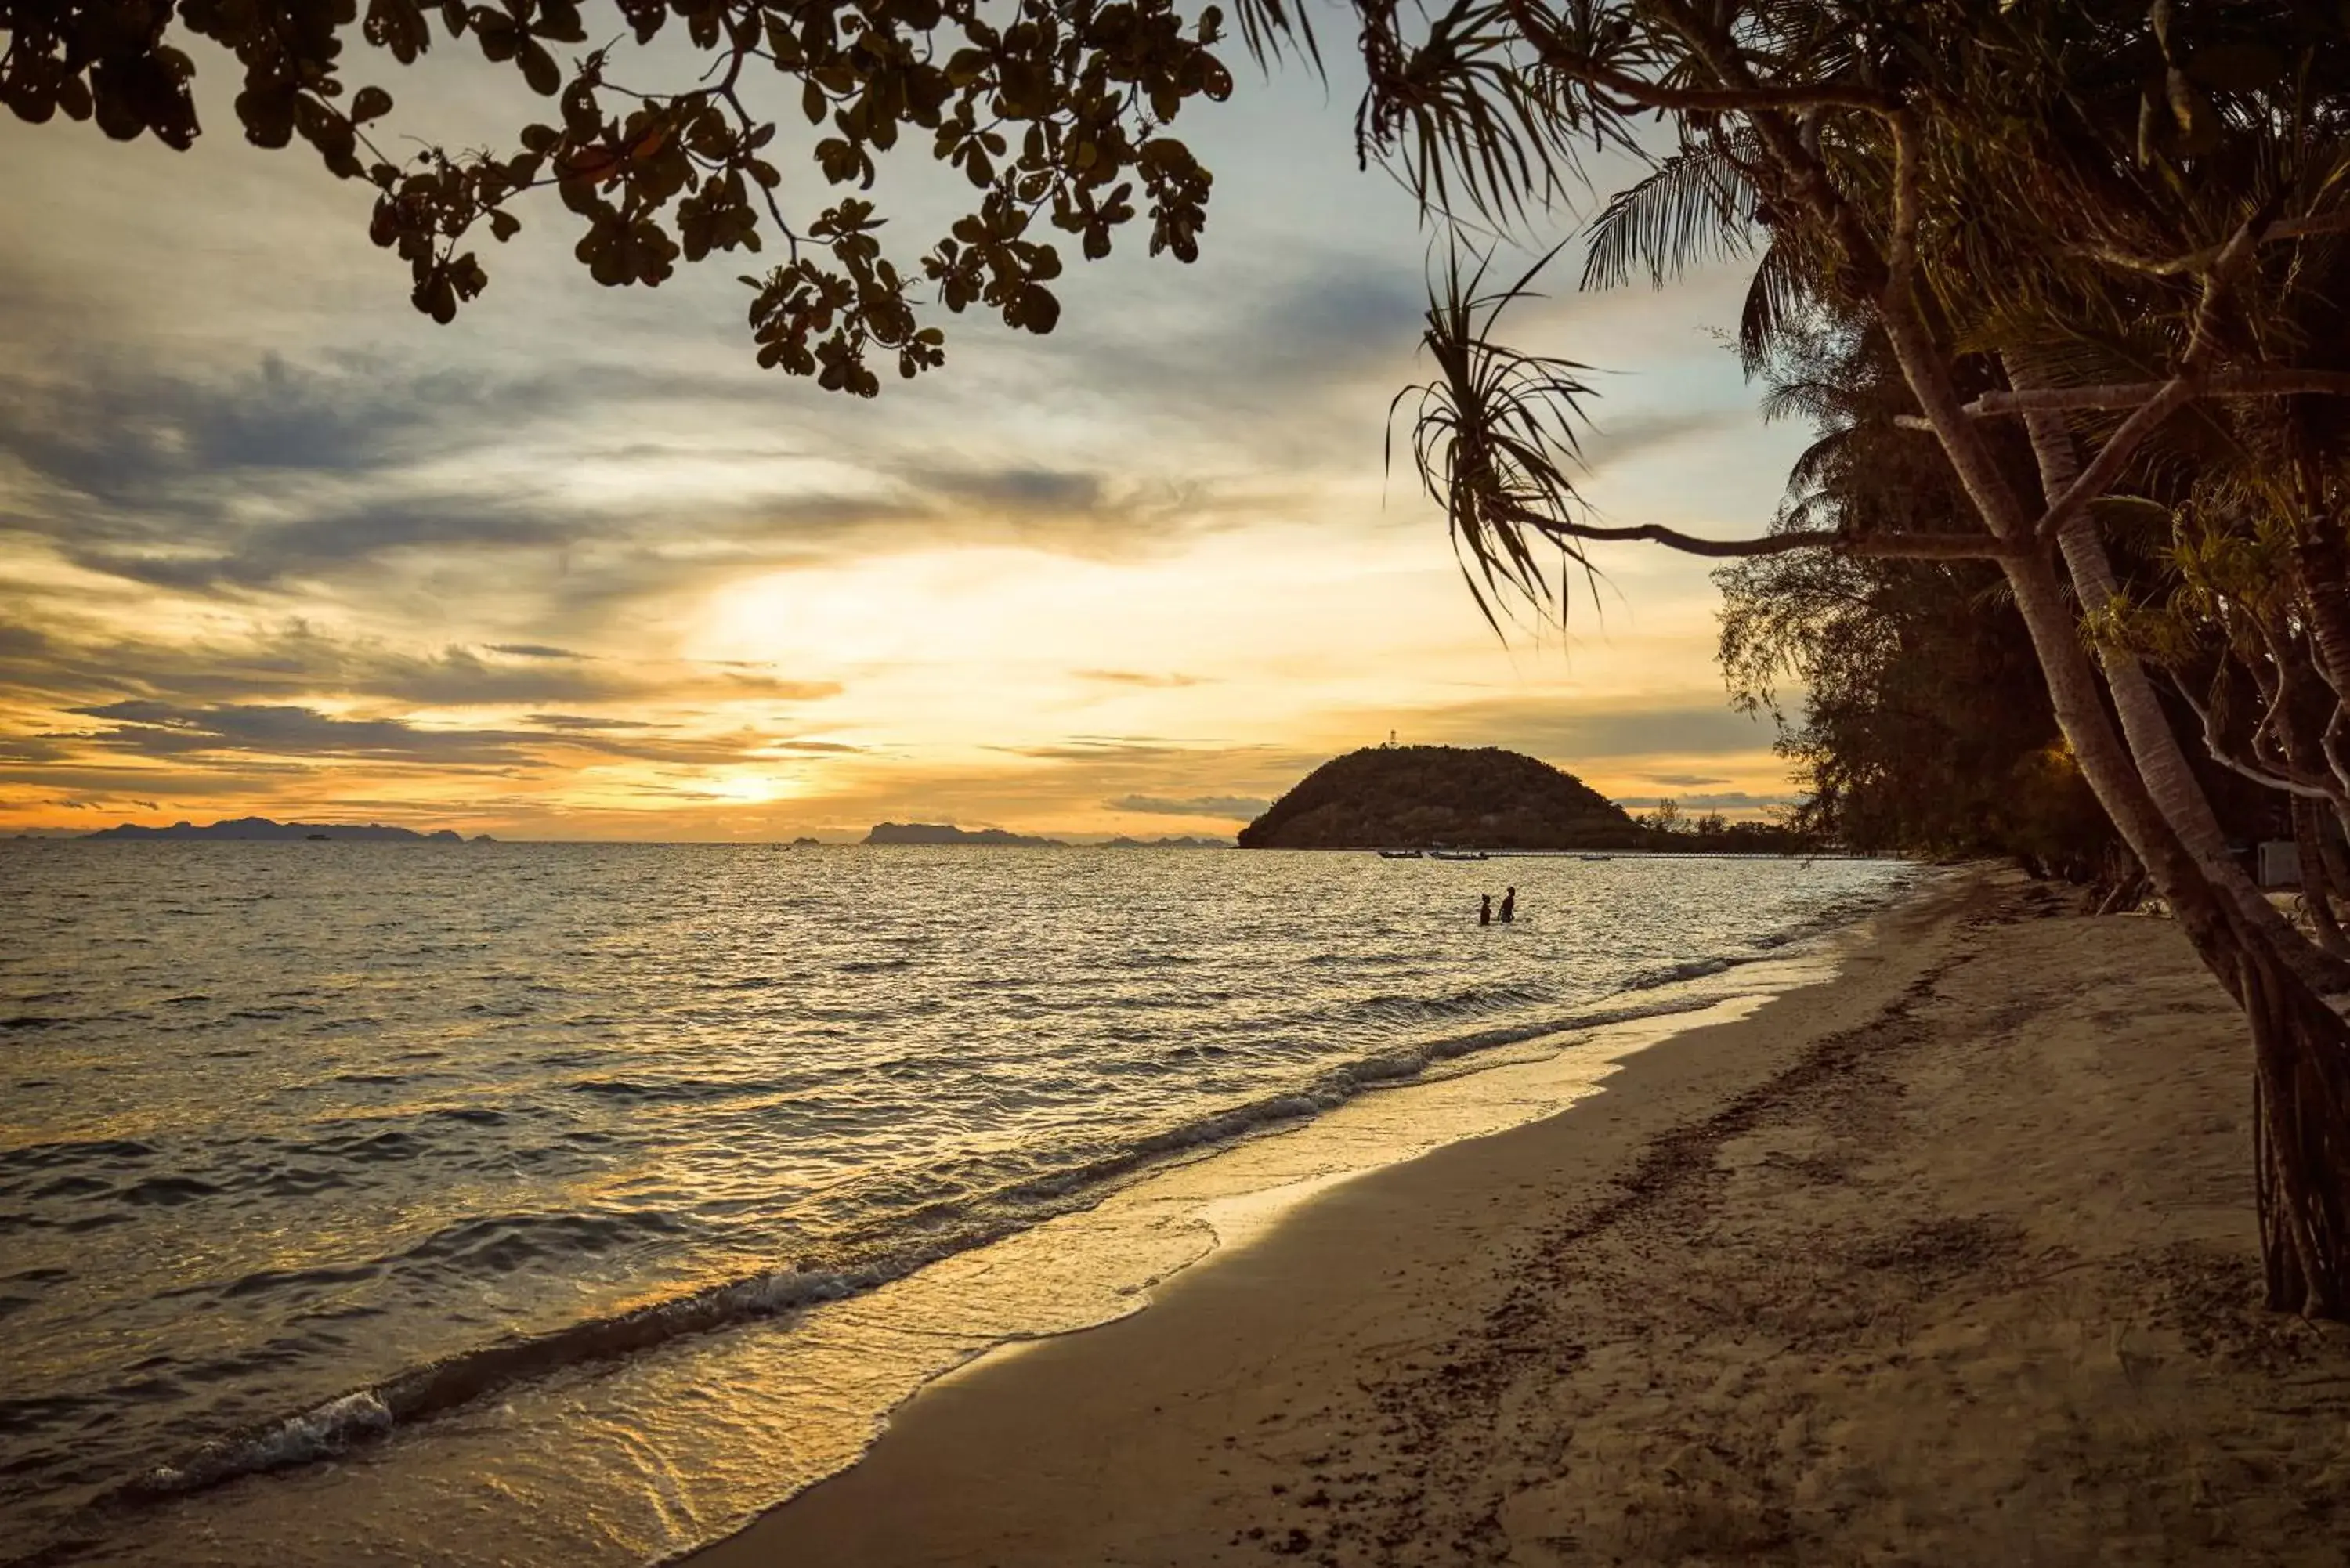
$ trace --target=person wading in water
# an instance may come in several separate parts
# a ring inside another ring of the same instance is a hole
[[[1499,912],[1499,919],[1503,923],[1513,923],[1514,916],[1515,888],[1512,886],[1506,889]]]
[[[1492,896],[1489,893],[1482,896],[1482,899],[1479,921],[1481,926],[1491,925],[1492,919]]]

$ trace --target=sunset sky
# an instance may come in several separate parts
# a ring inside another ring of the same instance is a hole
[[[1635,806],[1666,795],[1741,815],[1789,794],[1768,729],[1729,711],[1711,657],[1716,599],[1703,564],[1630,546],[1612,553],[1605,604],[1577,603],[1570,632],[1491,634],[1409,472],[1381,472],[1387,402],[1410,379],[1430,234],[1391,180],[1353,167],[1353,81],[1336,50],[1331,79],[1245,72],[1233,103],[1189,109],[1179,128],[1216,176],[1201,263],[1146,258],[1141,232],[1064,280],[1060,330],[1033,338],[976,315],[951,319],[948,367],[861,402],[754,367],[735,265],[722,257],[653,290],[598,288],[568,256],[574,232],[550,195],[527,208],[522,238],[485,251],[490,291],[448,328],[411,311],[403,265],[366,241],[369,192],[332,181],[307,152],[247,149],[226,109],[221,60],[202,58],[206,133],[192,154],[0,116],[0,832],[255,815],[583,838],[853,837],[884,818],[1084,835],[1229,834],[1317,762],[1387,737],[1530,751]],[[1575,296],[1572,252],[1511,339],[1604,368],[1588,493],[1611,519],[1730,534],[1766,524],[1804,431],[1762,423],[1718,331],[1734,323],[1743,279],[1733,265],[1665,291]],[[401,94],[394,130],[486,141],[532,112],[517,84],[442,53],[428,72],[372,71]],[[914,254],[953,198],[912,147],[885,168],[879,195]]]

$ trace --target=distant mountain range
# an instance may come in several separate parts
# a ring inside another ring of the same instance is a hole
[[[182,821],[167,827],[150,827],[127,823],[83,836],[90,839],[255,840],[341,840],[429,843],[463,843],[463,836],[449,829],[422,832],[400,826],[379,825],[282,823],[258,816],[218,821],[203,827]],[[485,834],[472,842],[494,842]]]
[[[951,825],[883,823],[873,826],[863,844],[887,846],[965,846],[1063,848],[1074,846],[1066,840],[1020,835],[995,828],[970,830]],[[1230,848],[1224,841],[1206,837],[1171,836],[1150,840],[1117,837],[1091,846],[1126,848]]]
[[[994,828],[966,830],[949,824],[885,823],[874,825],[863,844],[887,846],[977,846],[1015,847],[1069,847],[1063,840],[1018,835]]]
[[[1104,841],[1096,846],[1123,848],[1180,848],[1219,849],[1233,847],[1230,841],[1211,837],[1181,836],[1146,839],[1121,836]]]
[[[1361,749],[1324,763],[1282,796],[1238,836],[1243,848],[1368,848],[1441,846],[1533,850],[1648,847],[1655,837],[1618,807],[1567,773],[1530,756],[1492,747],[1388,746]]]

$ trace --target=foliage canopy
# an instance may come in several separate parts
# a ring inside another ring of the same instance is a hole
[[[923,289],[952,313],[983,305],[1012,327],[1048,333],[1059,318],[1060,231],[1087,260],[1107,255],[1118,229],[1143,222],[1150,253],[1196,258],[1211,176],[1169,128],[1189,102],[1229,97],[1225,14],[1211,4],[1188,18],[1167,0],[618,0],[618,16],[594,29],[576,0],[0,0],[0,99],[25,120],[87,119],[118,140],[148,135],[184,151],[200,132],[192,85],[204,43],[231,54],[243,75],[234,110],[247,140],[267,149],[305,141],[335,175],[375,187],[370,237],[409,264],[415,307],[445,323],[488,285],[476,234],[512,238],[525,195],[550,187],[580,228],[575,256],[605,286],[660,284],[680,262],[781,244],[783,260],[755,277],[748,314],[761,363],[865,397],[879,391],[878,364],[909,378],[943,362],[943,332],[923,319]],[[379,140],[395,100],[368,67],[418,65],[438,43],[510,67],[554,112],[520,127],[508,149],[386,154]],[[903,138],[968,180],[974,205],[919,257],[886,252],[883,215],[864,193]],[[1243,42],[1260,52],[1312,45],[1280,0],[1239,0]],[[687,86],[651,91],[626,78],[662,57],[641,48],[681,30],[702,73]],[[788,182],[779,161],[796,143],[813,167],[815,197]]]

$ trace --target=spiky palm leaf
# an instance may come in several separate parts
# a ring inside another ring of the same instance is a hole
[[[1454,217],[1456,200],[1487,221],[1513,222],[1560,193],[1563,177],[1579,168],[1571,115],[1552,95],[1546,77],[1530,68],[1510,6],[1496,0],[1457,0],[1433,17],[1417,41],[1405,38],[1398,5],[1388,1],[1361,7],[1363,52],[1369,80],[1355,120],[1358,161],[1388,166],[1426,211],[1446,220]]]
[[[1579,465],[1584,400],[1595,395],[1580,377],[1589,368],[1562,358],[1524,353],[1498,342],[1493,332],[1505,307],[1531,296],[1534,277],[1558,253],[1555,246],[1506,287],[1486,289],[1493,255],[1467,253],[1456,243],[1430,286],[1422,345],[1437,369],[1432,379],[1404,388],[1390,403],[1387,461],[1392,468],[1395,413],[1415,397],[1410,451],[1423,491],[1444,510],[1454,552],[1482,615],[1500,636],[1496,598],[1520,597],[1542,611],[1565,607],[1565,585],[1554,594],[1540,545],[1551,546],[1596,581],[1580,544],[1563,529],[1585,506],[1569,471]]]

